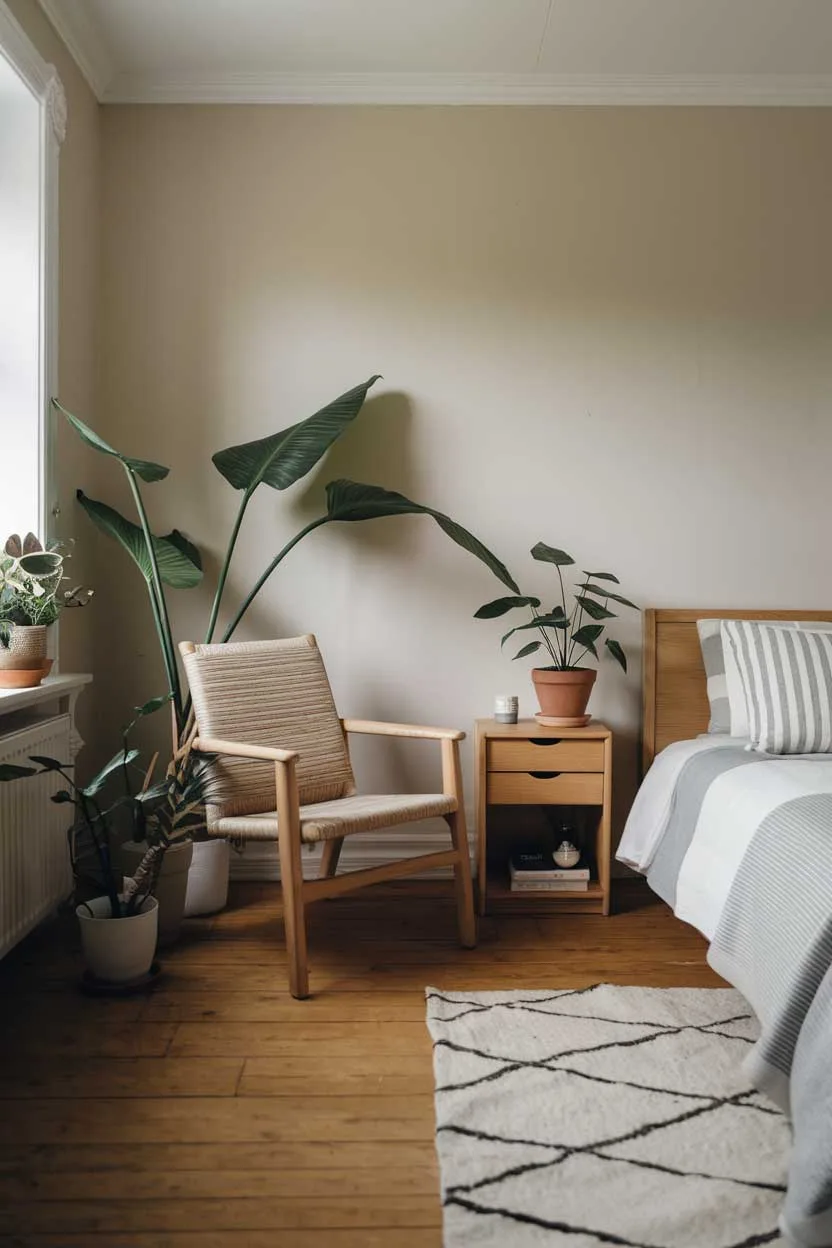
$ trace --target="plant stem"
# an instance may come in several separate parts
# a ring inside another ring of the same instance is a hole
[[[537,627],[553,661],[554,666],[558,667],[558,658],[550,642],[548,635],[545,630],[545,626],[541,624]],[[530,608],[534,620],[538,620],[538,614],[535,607]]]
[[[559,640],[559,647],[561,654],[561,665],[564,669],[568,664],[567,651],[568,630],[564,630],[563,638]],[[555,564],[560,584],[561,593],[564,616],[568,618],[565,589],[560,564]]]
[[[169,617],[154,544],[141,494],[132,471],[125,466],[125,468],[139,517],[152,572],[151,600],[158,634],[163,653],[169,684],[169,690],[178,718],[181,718],[182,709],[180,684]]]
[[[243,519],[251,496],[250,492],[246,491],[243,496],[230,537],[227,549],[219,577],[213,601],[211,613],[205,639],[205,644],[211,643],[216,625],[230,565]]]
[[[329,522],[331,518],[327,515],[317,519],[306,526],[288,542],[270,563],[242,604],[234,618],[225,631],[222,638],[223,642],[228,642],[257,595],[278,565],[302,538],[317,528]]]

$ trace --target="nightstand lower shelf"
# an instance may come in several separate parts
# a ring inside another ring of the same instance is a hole
[[[512,909],[522,908],[525,913],[538,913],[550,915],[555,912],[598,914],[605,914],[605,889],[596,881],[590,881],[587,890],[511,891],[509,876],[504,873],[489,873],[487,879],[488,910],[508,911]]]

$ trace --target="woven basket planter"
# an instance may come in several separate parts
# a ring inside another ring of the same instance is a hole
[[[11,630],[8,647],[0,646],[0,670],[27,670],[31,671],[41,668],[45,665],[47,650],[47,627],[43,625],[28,626],[14,625]]]

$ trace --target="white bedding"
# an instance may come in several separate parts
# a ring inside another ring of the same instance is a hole
[[[832,755],[815,755],[810,757],[769,759],[727,772],[713,782],[703,801],[692,840],[683,861],[678,880],[675,913],[712,940],[739,865],[760,822],[777,807],[790,799],[820,793],[832,793]],[[657,756],[635,799],[617,854],[619,860],[645,873],[649,868],[667,826],[677,780],[687,761],[700,751],[723,747],[737,748],[738,738],[711,735],[670,745]]]

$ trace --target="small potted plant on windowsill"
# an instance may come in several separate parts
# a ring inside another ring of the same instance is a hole
[[[94,591],[79,586],[62,592],[65,557],[56,546],[46,551],[34,534],[30,533],[23,540],[15,533],[8,538],[0,555],[0,688],[27,688],[39,685],[51,668],[52,662],[47,656],[47,630],[57,619],[63,608],[87,605]]]
[[[530,620],[511,629],[502,636],[501,645],[518,632],[532,631],[538,635],[523,645],[513,658],[518,659],[543,650],[552,661],[549,665],[532,669],[532,675],[542,715],[565,725],[576,726],[587,722],[586,707],[597,675],[596,668],[581,665],[586,656],[599,657],[598,647],[608,620],[616,618],[611,603],[638,610],[634,604],[608,586],[619,584],[617,577],[609,572],[583,572],[584,579],[571,589],[572,604],[570,609],[562,568],[574,565],[574,559],[563,551],[539,541],[530,552],[535,560],[553,565],[557,571],[561,602],[550,609],[541,611],[541,598],[521,594],[500,598],[481,606],[474,618],[490,619],[502,616],[514,609],[529,609]],[[604,642],[607,652],[626,670],[628,661],[618,641],[608,637]]]

